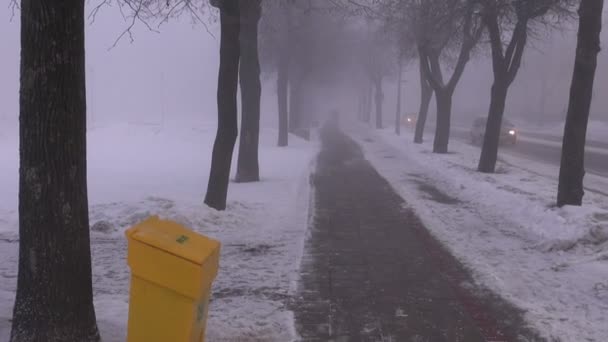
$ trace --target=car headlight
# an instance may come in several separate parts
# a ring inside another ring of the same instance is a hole
[[[516,133],[516,131],[514,130],[509,130],[508,133],[510,135],[515,135]]]

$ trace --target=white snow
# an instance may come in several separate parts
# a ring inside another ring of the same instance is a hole
[[[543,139],[534,138],[523,135],[518,136],[518,141],[522,141],[535,143],[558,148],[561,149],[562,143],[558,141],[551,141]],[[603,156],[608,158],[608,149],[591,146],[586,146],[585,149],[586,152],[592,152]]]
[[[207,184],[211,152],[216,124],[195,122],[178,127],[118,124],[95,128],[88,132],[88,148],[90,215],[92,230],[93,277],[96,313],[102,336],[105,342],[125,341],[126,332],[130,273],[126,261],[126,242],[124,230],[150,215],[157,215],[180,222],[199,232],[221,241],[222,245],[219,274],[214,284],[207,336],[209,341],[288,341],[296,338],[292,314],[286,304],[293,291],[308,221],[309,176],[317,146],[292,137],[288,148],[276,148],[277,131],[264,128],[261,133],[260,161],[262,182],[246,184],[230,183],[228,210],[224,212],[213,211],[202,203]],[[0,139],[0,185],[2,189],[0,197],[0,271],[0,341],[8,340],[11,313],[16,283],[18,252],[17,184],[18,180],[18,140],[6,136]]]
[[[362,144],[367,157],[421,218],[427,227],[439,239],[472,271],[477,282],[495,291],[524,311],[527,322],[547,339],[558,341],[607,341],[608,336],[608,200],[603,194],[587,192],[582,208],[572,207],[558,208],[554,206],[557,186],[555,168],[508,155],[507,162],[499,161],[497,174],[483,174],[475,172],[479,156],[479,148],[453,140],[450,143],[451,154],[439,155],[431,153],[432,138],[422,145],[413,144],[411,132],[407,131],[399,138],[391,130],[372,132],[365,128],[353,127],[354,134]],[[421,184],[431,185],[434,189],[424,189]]]
[[[592,141],[604,142],[608,142],[608,122],[596,120],[591,119],[588,123],[587,130],[587,140]],[[541,133],[561,137],[563,136],[564,128],[564,122],[559,123],[555,123],[555,124],[531,127],[535,133]],[[526,127],[528,125],[523,125],[522,128]]]

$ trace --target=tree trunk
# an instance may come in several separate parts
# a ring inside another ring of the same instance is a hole
[[[357,118],[358,120],[363,122],[365,117],[364,113],[365,105],[365,97],[366,89],[361,84],[360,90],[359,88],[355,94],[357,97],[356,101],[358,102],[357,111]]]
[[[238,132],[237,111],[237,96],[239,61],[240,52],[239,43],[239,37],[240,25],[238,0],[223,0],[220,12],[221,38],[220,43],[220,60],[217,97],[218,107],[218,127],[214,145],[208,186],[205,203],[216,210],[225,210],[230,173],[232,156]]]
[[[397,96],[396,114],[395,119],[395,133],[400,136],[401,130],[401,109],[402,77],[402,64],[400,60],[399,63],[398,74]]]
[[[376,116],[376,128],[378,129],[382,129],[383,127],[382,109],[383,101],[384,96],[382,88],[382,78],[378,78],[375,82],[376,94],[375,94]]]
[[[437,120],[433,148],[433,153],[440,153],[444,154],[448,152],[448,148],[450,133],[451,110],[452,104],[452,93],[448,90],[444,90],[440,91],[436,91],[435,93],[437,108]]]
[[[420,62],[420,75],[421,97],[420,106],[417,120],[416,121],[416,125],[414,141],[415,143],[422,144],[423,140],[424,131],[431,99],[433,95],[433,89],[429,84],[426,78],[422,64]]]
[[[499,23],[499,16],[495,7],[490,9],[483,18],[486,25],[490,40],[492,55],[492,61],[494,77],[494,82],[491,89],[491,99],[488,117],[480,159],[478,166],[478,171],[486,173],[494,173],[497,159],[502,121],[509,87],[515,79],[521,63],[527,40],[528,21],[531,17],[518,17],[511,36],[511,39],[504,52]]]
[[[240,16],[240,77],[242,114],[241,131],[237,164],[236,182],[256,182],[260,180],[258,155],[260,120],[260,99],[261,95],[260,72],[258,49],[258,25],[261,15],[261,0],[239,0]]]
[[[419,144],[423,144],[423,138],[426,121],[428,116],[428,112],[430,104],[433,94],[432,88],[427,86],[428,87],[423,88],[421,96],[421,100],[418,117],[416,123],[414,142]]]
[[[293,5],[293,1],[288,1],[288,5],[284,9],[284,13],[286,28],[284,34],[284,40],[283,45],[279,53],[277,84],[278,107],[279,117],[279,129],[278,146],[283,147],[288,146],[289,140],[289,118],[288,97],[289,77],[290,49],[292,24],[291,19],[291,6]]]
[[[372,98],[373,88],[372,83],[368,81],[366,84],[365,97],[365,104],[363,114],[363,120],[364,122],[369,124],[371,122],[372,102]]]
[[[478,171],[486,173],[494,173],[497,159],[498,148],[499,146],[502,121],[508,89],[508,83],[500,79],[496,79],[492,87],[491,94],[491,102],[484,137],[481,155],[478,167]]]
[[[603,0],[582,0],[579,9],[579,29],[575,63],[570,92],[570,99],[564,132],[557,202],[558,206],[571,205],[581,206],[584,194],[583,181],[585,173],[584,164],[586,133],[592,97],[595,74],[597,63],[597,55],[600,50],[600,35],[602,24]]]
[[[38,341],[100,341],[93,303],[88,206],[86,148],[85,34],[84,1],[69,2],[56,0],[37,1],[23,0],[21,6],[20,158],[19,179],[19,232],[20,236],[17,290],[13,313],[11,342]]]
[[[289,74],[293,76],[290,77],[289,90],[289,121],[288,119],[289,131],[291,133],[296,133],[301,124],[300,119],[300,111],[301,89],[301,81],[294,79],[293,72]]]
[[[282,51],[281,53],[278,70],[277,85],[278,102],[279,120],[279,131],[278,146],[283,147],[288,146],[289,121],[288,104],[288,84],[289,72],[288,55],[287,51]]]

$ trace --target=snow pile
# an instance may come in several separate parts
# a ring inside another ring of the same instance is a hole
[[[289,148],[275,148],[277,133],[273,130],[263,130],[261,136],[260,159],[262,182],[247,184],[230,183],[228,210],[220,213],[202,204],[208,174],[215,124],[198,124],[187,127],[164,127],[121,124],[95,128],[88,133],[90,216],[92,235],[93,274],[96,314],[104,342],[124,341],[126,334],[130,271],[126,264],[126,242],[123,230],[151,215],[156,215],[179,222],[199,232],[221,241],[222,247],[219,275],[214,284],[207,335],[210,341],[286,341],[294,339],[293,318],[288,306],[294,287],[308,219],[309,176],[316,146],[293,137]],[[12,164],[0,176],[0,182],[14,188],[8,195],[4,191],[0,209],[0,258],[5,261],[0,264],[0,342],[8,339],[12,306],[16,282],[18,253],[16,200],[17,158],[13,155],[1,164]],[[15,145],[0,144],[0,149],[15,150]]]
[[[383,175],[418,214],[429,229],[471,270],[479,283],[490,288],[523,310],[529,323],[548,339],[559,341],[605,341],[608,337],[608,229],[608,201],[604,195],[588,192],[585,198],[585,206],[581,208],[570,207],[558,208],[554,205],[557,186],[555,178],[546,176],[547,167],[539,172],[534,171],[535,163],[509,156],[507,162],[499,161],[497,174],[489,175],[475,172],[479,156],[479,148],[456,141],[450,143],[451,154],[439,155],[431,153],[432,148],[429,143],[414,145],[409,131],[399,138],[390,130],[370,133],[367,129],[352,128],[366,151],[366,155]]]

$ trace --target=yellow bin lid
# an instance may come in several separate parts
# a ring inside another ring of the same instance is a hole
[[[153,216],[133,227],[128,229],[125,233],[128,239],[132,239],[174,255],[199,265],[202,265],[213,253],[217,253],[220,245],[218,241],[211,239],[190,230],[175,222],[166,220],[162,220],[157,216]]]

